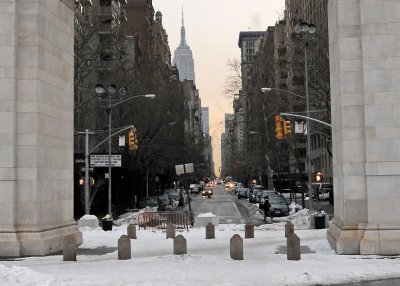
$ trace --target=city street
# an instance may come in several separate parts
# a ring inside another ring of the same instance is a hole
[[[221,183],[213,187],[213,196],[210,198],[202,197],[201,193],[197,195],[191,195],[192,201],[191,206],[195,218],[200,214],[211,213],[219,217],[219,223],[233,223],[237,224],[242,223],[252,223],[256,225],[259,225],[264,223],[259,213],[257,208],[255,208],[245,200],[239,200],[235,194],[230,191],[226,191]],[[186,205],[184,210],[188,210],[188,205]]]

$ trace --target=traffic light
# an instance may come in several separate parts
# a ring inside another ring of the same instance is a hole
[[[278,114],[276,117],[275,115],[275,137],[279,140],[283,140],[284,138],[283,122]]]
[[[285,120],[281,122],[283,122],[283,130],[285,138],[291,137],[290,136],[292,133],[292,129],[291,122],[289,120]]]
[[[323,176],[322,172],[315,172],[313,178],[314,176],[314,182],[319,183],[324,182],[324,174]]]
[[[128,141],[129,147],[130,150],[135,151],[138,149],[137,142],[136,130],[137,129],[133,128],[129,131],[128,137]]]
[[[278,121],[276,122],[275,135],[278,140],[283,140],[284,138],[284,133],[282,125],[282,121]]]

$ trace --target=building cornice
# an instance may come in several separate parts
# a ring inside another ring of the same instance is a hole
[[[72,0],[59,0],[62,2],[68,7],[72,10],[74,11],[75,9],[75,2]]]

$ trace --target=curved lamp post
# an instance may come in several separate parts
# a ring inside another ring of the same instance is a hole
[[[111,169],[111,139],[112,135],[111,132],[112,108],[122,103],[135,98],[142,97],[151,98],[151,99],[155,98],[155,94],[135,95],[122,100],[117,100],[117,103],[112,104],[113,100],[113,96],[117,91],[117,87],[114,85],[110,85],[106,88],[101,84],[97,84],[94,91],[98,94],[106,94],[108,97],[109,104],[106,110],[108,117],[108,157],[108,214],[112,215],[111,200],[112,200]],[[127,87],[123,87],[118,89],[118,93],[122,96],[127,94]]]
[[[306,100],[306,109],[307,139],[307,167],[306,165],[308,176],[308,183],[309,205],[310,210],[312,206],[312,193],[311,182],[312,178],[311,169],[311,141],[310,136],[311,130],[309,116],[310,118],[309,101],[309,90],[308,67],[308,36],[314,34],[316,31],[316,26],[312,24],[304,23],[297,23],[294,28],[294,33],[303,41],[304,45],[304,60],[305,64],[304,68],[305,72],[305,96],[300,95],[287,90],[284,90],[276,88],[270,88],[266,87],[261,89],[263,93],[273,90],[278,90],[283,91],[301,98]]]

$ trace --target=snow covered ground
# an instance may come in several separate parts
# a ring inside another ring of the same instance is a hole
[[[306,209],[288,218],[295,224],[295,233],[301,238],[301,245],[306,253],[301,254],[301,261],[288,261],[285,251],[284,221],[255,227],[255,238],[251,239],[244,238],[244,225],[218,225],[215,232],[216,238],[205,240],[205,227],[193,228],[188,231],[176,232],[186,237],[188,254],[179,256],[173,255],[173,240],[165,238],[165,233],[161,231],[137,230],[137,240],[132,240],[132,260],[117,261],[117,241],[121,235],[126,234],[127,222],[134,222],[135,215],[131,214],[123,217],[112,231],[105,232],[100,228],[81,228],[85,242],[79,247],[77,262],[62,262],[62,255],[55,255],[44,257],[31,257],[0,261],[0,285],[51,286],[102,285],[107,286],[144,285],[218,285],[222,286],[245,285],[325,285],[366,280],[400,277],[400,257],[360,256],[337,256],[329,245],[326,238],[326,229],[317,230],[308,228],[308,218]],[[229,241],[234,234],[239,234],[244,240],[244,261],[231,260]]]

